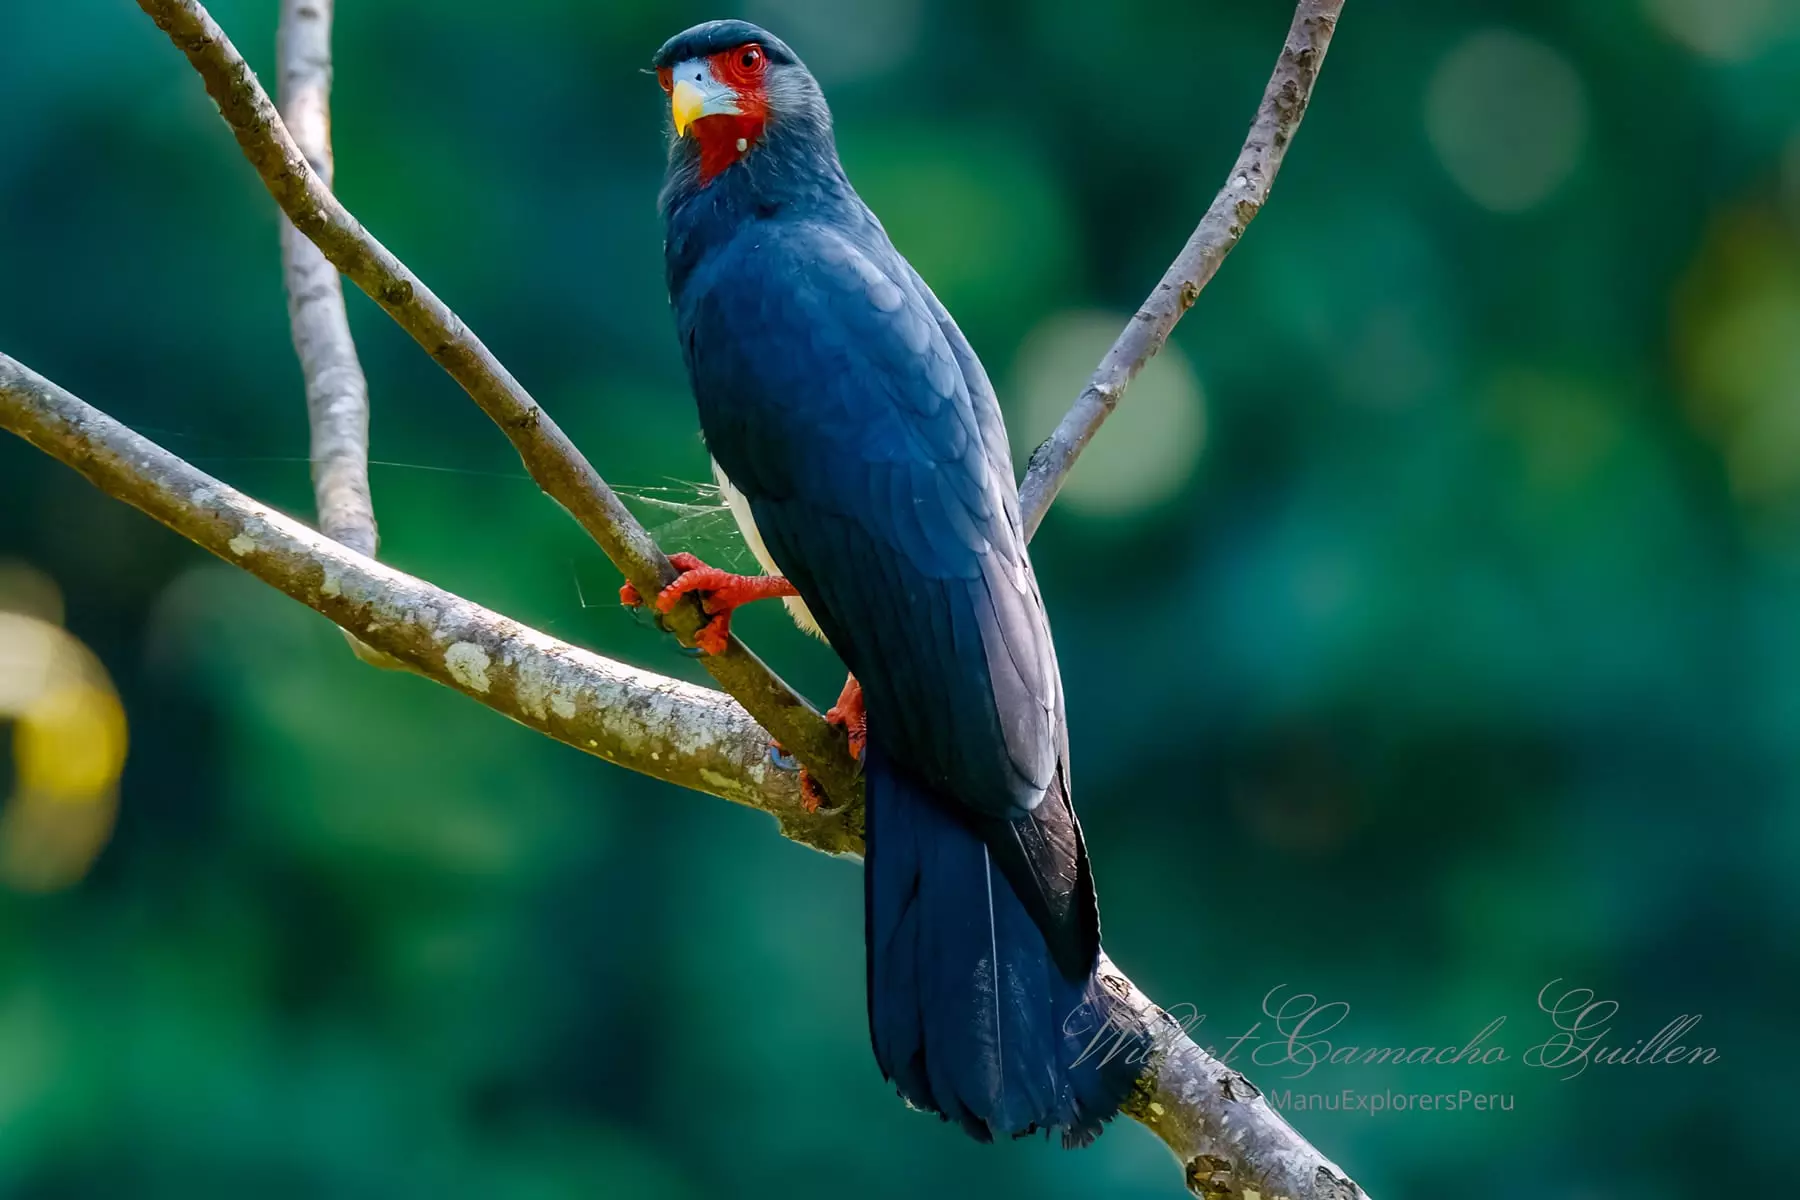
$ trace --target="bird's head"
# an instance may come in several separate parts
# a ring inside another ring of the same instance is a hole
[[[817,134],[829,139],[830,119],[823,97],[808,69],[784,42],[752,23],[736,20],[719,20],[695,26],[667,41],[652,60],[661,84],[670,100],[677,151],[697,154],[702,186],[752,153],[775,133],[786,130]]]

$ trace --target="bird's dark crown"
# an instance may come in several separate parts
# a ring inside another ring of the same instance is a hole
[[[740,20],[715,20],[695,26],[673,37],[658,50],[653,60],[652,66],[660,70],[691,59],[708,57],[750,43],[759,44],[773,64],[799,64],[799,59],[785,43],[759,26]]]

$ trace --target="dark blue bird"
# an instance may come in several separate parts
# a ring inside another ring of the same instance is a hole
[[[1071,1145],[1089,1140],[1129,1092],[1137,1068],[1092,1046],[1117,1018],[1095,976],[1100,947],[1095,887],[1071,799],[1062,689],[1047,618],[1026,550],[1005,428],[991,383],[963,334],[851,187],[836,155],[829,110],[815,80],[787,45],[750,23],[723,20],[694,27],[663,45],[654,62],[672,104],[675,136],[662,200],[669,292],[705,438],[734,514],[769,576],[733,577],[683,557],[684,577],[660,602],[697,590],[716,617],[701,643],[720,648],[733,605],[783,594],[799,622],[828,639],[853,675],[834,714],[866,747],[866,938],[870,1031],[879,1067],[912,1106],[940,1114],[981,1140],[1057,1128]]]

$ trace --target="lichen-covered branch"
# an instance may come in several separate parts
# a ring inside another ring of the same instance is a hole
[[[1162,1139],[1182,1164],[1188,1191],[1204,1200],[1369,1200],[1367,1193],[1293,1128],[1242,1073],[1204,1052],[1188,1035],[1182,1022],[1153,1002],[1108,959],[1102,959],[1101,979],[1136,1019],[1132,1035],[1115,1046],[1120,1052],[1147,1049],[1149,1066],[1123,1111]]]
[[[252,165],[295,228],[315,244],[333,266],[371,297],[436,360],[507,435],[534,481],[568,511],[642,594],[652,595],[677,574],[661,549],[559,427],[444,301],[356,221],[314,171],[246,62],[202,5],[193,0],[138,0],[139,5],[193,64]],[[726,653],[701,659],[711,675],[812,772],[837,805],[860,808],[860,780],[842,732],[825,724],[814,709],[735,638]],[[689,646],[705,618],[697,601],[689,600],[665,618],[671,630]]]
[[[721,693],[635,669],[557,640],[357,553],[237,492],[0,353],[0,425],[78,471],[103,492],[135,506],[177,533],[329,618],[379,652],[512,718],[583,751],[660,779],[771,812],[787,837],[830,853],[861,853],[860,831],[845,815],[810,815],[802,809],[796,775],[769,761],[769,736],[740,706]]]
[[[358,554],[235,491],[0,353],[0,424],[79,472],[103,492],[132,504],[179,534],[314,609],[374,648],[422,674],[564,743],[642,773],[769,812],[778,819],[784,836],[830,854],[863,853],[858,813],[803,811],[796,776],[770,763],[767,733],[727,696],[620,664],[557,640]],[[1126,1112],[1156,1133],[1183,1162],[1190,1191],[1209,1200],[1366,1200],[1363,1192],[1269,1107],[1244,1077],[1207,1054],[1108,961],[1102,976],[1152,1033],[1118,1049],[1146,1056],[1149,1066]]]
[[[1021,514],[1028,538],[1036,530],[1077,459],[1144,365],[1158,352],[1264,204],[1287,150],[1303,116],[1345,0],[1301,0],[1252,126],[1226,182],[1168,271],[1111,347],[1092,378],[1051,436],[1033,453],[1021,493]]]

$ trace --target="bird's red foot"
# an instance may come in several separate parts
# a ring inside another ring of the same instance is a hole
[[[796,591],[784,577],[737,575],[709,566],[690,553],[679,553],[671,556],[670,561],[682,574],[658,594],[655,603],[656,610],[666,615],[686,594],[699,593],[703,609],[711,618],[696,635],[695,644],[704,654],[724,654],[730,641],[730,614],[736,607],[756,600],[797,595]],[[642,595],[629,581],[620,590],[621,603],[629,607],[640,607],[643,603]]]
[[[860,761],[866,751],[866,716],[862,690],[854,675],[848,677],[837,703],[824,715],[827,723],[844,728],[848,736],[851,753]],[[823,804],[824,792],[803,767],[800,782],[803,808],[810,813],[817,812]]]

